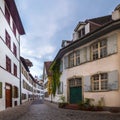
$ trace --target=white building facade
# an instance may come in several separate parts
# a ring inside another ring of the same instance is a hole
[[[8,1],[10,0],[0,0],[0,39],[0,110],[3,110],[9,107],[13,107],[20,104],[20,92],[19,94],[20,88],[20,49],[20,35],[21,35],[25,34],[24,29],[21,22],[16,6],[14,0]]]
[[[94,103],[93,104],[97,105],[100,101],[103,106],[110,107],[120,107],[120,53],[120,28],[119,30],[120,22],[120,5],[118,5],[112,14],[113,15],[105,16],[93,19],[89,19],[84,22],[78,24],[74,31],[73,38],[72,42],[68,45],[64,47],[60,50],[55,58],[55,60],[60,59],[62,64],[60,65],[62,66],[61,73],[60,81],[63,83],[62,88],[63,88],[63,92],[61,95],[65,96],[66,101],[73,104],[76,103],[76,104],[82,101],[86,98],[93,99]],[[58,102],[58,95],[57,93],[55,99],[54,97],[54,102]]]

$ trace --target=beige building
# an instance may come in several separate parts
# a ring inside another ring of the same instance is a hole
[[[62,89],[63,87],[63,93],[60,95],[64,95],[66,99],[69,103],[77,103],[85,99],[86,98],[94,99],[94,103],[93,104],[97,105],[101,100],[102,104],[103,105],[109,107],[120,107],[120,5],[118,5],[112,13],[111,15],[95,18],[91,19],[87,19],[87,20],[83,22],[79,22],[74,31],[73,35],[73,39],[72,41],[68,41],[64,40],[62,44],[62,47],[56,56],[54,60],[55,61],[60,59],[62,68],[60,80],[63,84]],[[57,93],[54,99],[55,102],[59,101],[58,100]]]

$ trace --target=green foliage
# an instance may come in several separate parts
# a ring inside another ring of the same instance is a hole
[[[59,88],[60,84],[60,74],[61,76],[60,69],[60,60],[56,60],[53,64],[51,68],[52,72],[52,92],[53,96],[55,96],[57,88]]]
[[[59,99],[61,101],[59,102],[65,103],[65,96],[61,95]]]
[[[97,105],[93,105],[92,102],[95,100],[90,98],[85,98],[85,100],[80,102],[79,102],[78,106],[79,104],[79,109],[82,110],[96,111],[102,111],[103,109],[102,103],[103,99],[102,97],[100,100],[99,100]]]

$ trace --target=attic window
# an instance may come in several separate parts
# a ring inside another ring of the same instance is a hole
[[[83,37],[85,34],[85,27],[83,27],[79,32],[79,38]]]

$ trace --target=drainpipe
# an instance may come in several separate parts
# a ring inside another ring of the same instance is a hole
[[[19,37],[19,67],[20,79],[20,87],[19,85],[20,93],[19,91],[20,95],[20,104],[22,104],[21,93],[21,66],[20,53],[20,35]]]

